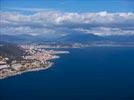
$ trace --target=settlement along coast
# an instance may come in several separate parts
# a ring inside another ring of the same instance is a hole
[[[24,73],[24,72],[28,72],[35,71],[44,70],[50,68],[54,63],[50,60],[59,58],[59,54],[66,54],[70,53],[67,51],[51,50],[47,50],[43,48],[40,48],[37,44],[36,46],[34,45],[20,45],[19,47],[24,51],[23,56],[22,54],[21,58],[17,58],[17,59],[12,57],[8,57],[0,56],[0,79],[2,79],[12,76]]]

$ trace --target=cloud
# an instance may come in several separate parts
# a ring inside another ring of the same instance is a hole
[[[133,30],[124,29],[126,30],[124,30],[120,28],[116,28],[102,27],[95,27],[93,28],[88,29],[78,28],[74,29],[75,31],[80,32],[86,33],[89,34],[93,33],[94,34],[100,36],[104,36],[117,35],[134,35],[134,28],[133,26]]]
[[[0,33],[3,34],[8,34],[13,35],[20,34],[39,35],[44,35],[49,36],[53,35],[62,36],[67,35],[69,31],[80,32],[88,34],[93,34],[102,36],[111,35],[134,35],[134,13],[130,12],[120,13],[109,13],[105,11],[101,12],[93,13],[85,13],[67,12],[53,11],[49,11],[45,10],[47,11],[38,11],[28,15],[20,12],[0,12],[0,22],[1,24],[0,29]]]

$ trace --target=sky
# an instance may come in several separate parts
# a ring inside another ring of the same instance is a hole
[[[44,9],[49,9],[65,11],[70,12],[96,12],[100,11],[117,12],[131,12],[129,11],[133,12],[134,10],[134,0],[0,0],[1,2],[1,9],[6,10],[12,9],[15,8],[23,8],[27,9],[25,8]]]
[[[1,20],[0,33],[3,34],[13,35],[22,34],[26,34],[35,36],[38,35],[55,36],[53,35],[61,36],[65,36],[69,34],[70,33],[79,32],[89,34],[93,34],[102,36],[109,35],[134,35],[134,0],[0,0],[0,14]]]

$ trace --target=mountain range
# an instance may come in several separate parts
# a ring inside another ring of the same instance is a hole
[[[44,36],[33,36],[24,34],[22,35],[6,35],[2,34],[4,35],[1,34],[0,36],[0,40],[2,41],[16,43],[40,43],[51,42],[72,43],[86,43],[99,42],[103,42],[107,41],[112,42],[134,42],[134,35],[118,35],[104,36],[100,36],[92,34],[78,33],[72,33],[67,35],[66,35],[59,38],[58,36],[58,38],[50,39]]]

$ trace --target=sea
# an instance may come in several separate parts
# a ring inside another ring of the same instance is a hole
[[[50,68],[46,70],[38,71],[34,72],[30,72],[0,80],[0,100],[134,100],[134,47],[90,47],[88,48],[84,48],[64,49],[61,50],[67,50],[71,53],[69,54],[62,54],[59,59],[54,60],[54,65]]]

